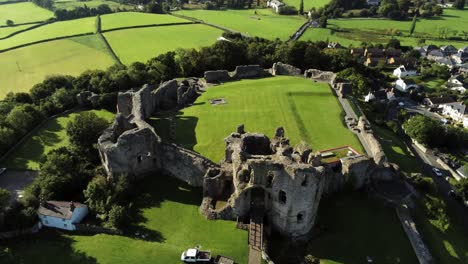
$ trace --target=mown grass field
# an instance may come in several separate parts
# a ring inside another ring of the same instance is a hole
[[[1,27],[0,30],[0,38],[6,37],[7,36],[15,32],[28,28],[35,26],[37,24],[26,24],[28,25],[23,25],[8,27]]]
[[[256,36],[268,39],[274,39],[279,38],[286,41],[302,24],[306,22],[305,18],[298,16],[283,16],[275,14],[271,9],[250,9],[248,10],[230,10],[222,11],[200,10],[183,10],[176,12],[179,14],[205,21],[205,22],[214,24],[247,34],[251,36]]]
[[[459,36],[464,29],[462,25],[468,24],[468,10],[444,9],[444,16],[426,19],[418,19],[413,36],[409,37],[409,32],[411,25],[411,20],[405,21],[399,21],[384,19],[368,19],[364,18],[346,19],[332,19],[328,21],[328,25],[326,29],[308,29],[305,34],[301,37],[301,40],[307,40],[316,41],[320,40],[325,41],[327,40],[341,43],[346,46],[351,45],[357,46],[363,42],[374,43],[385,43],[393,37],[388,34],[389,29],[394,29],[401,33],[401,36],[395,36],[400,40],[403,45],[417,46],[418,37],[431,38],[437,38],[437,40],[431,39],[426,39],[426,44],[433,44],[438,46],[451,44],[457,47],[468,46],[468,40],[464,41],[444,40],[439,33],[440,29],[445,28],[449,30],[447,37],[451,37],[455,35]]]
[[[23,2],[20,3],[0,5],[0,25],[6,25],[6,20],[12,20],[16,24],[26,23],[31,22],[37,22],[46,20],[54,16],[52,12],[46,9],[39,7],[34,4],[30,2]]]
[[[68,137],[66,134],[66,127],[68,122],[72,120],[76,113],[72,113],[70,114],[53,119],[47,122],[42,128],[37,131],[29,138],[6,159],[1,162],[2,166],[17,169],[25,169],[38,170],[40,162],[46,153],[53,149],[69,145]],[[105,110],[90,110],[97,115],[104,118],[110,122],[113,118],[114,114]]]
[[[236,130],[237,125],[244,124],[247,131],[263,133],[270,137],[274,135],[275,129],[280,126],[284,126],[286,136],[290,139],[292,144],[298,144],[302,140],[306,142],[315,150],[325,149],[339,146],[348,145],[362,151],[361,145],[355,135],[343,125],[343,110],[326,83],[314,83],[306,79],[294,77],[274,77],[265,79],[237,81],[210,88],[199,98],[193,106],[182,110],[177,117],[176,130],[176,142],[196,151],[216,162],[223,158],[225,147],[223,139]],[[168,126],[157,124],[164,124],[164,119],[154,120],[156,130],[163,136],[168,134],[160,129]],[[224,98],[228,104],[218,105],[211,105],[209,99]]]
[[[175,50],[178,48],[199,48],[204,46],[208,46],[216,42],[218,37],[222,36],[222,31],[218,29],[204,25],[199,24],[195,25],[182,25],[155,27],[142,28],[121,30],[103,33],[114,51],[124,64],[129,64],[136,61],[146,62],[149,59],[166,52]]]
[[[304,0],[304,12],[306,12],[312,8],[312,7],[319,8],[324,6],[330,2],[330,0]],[[282,1],[287,5],[289,6],[293,6],[297,8],[299,11],[300,5],[301,0],[286,0]]]
[[[122,12],[118,13],[103,15],[101,17],[101,29],[104,30],[123,27],[144,25],[174,23],[187,22],[190,21],[183,19],[171,15],[155,14],[136,12]]]
[[[135,203],[137,207],[141,209],[141,220],[135,228],[141,234],[149,234],[149,239],[145,240],[129,237],[100,234],[96,235],[79,235],[63,234],[53,231],[42,232],[35,236],[11,241],[6,245],[11,251],[18,263],[31,264],[61,264],[65,263],[82,264],[126,264],[131,263],[146,264],[163,263],[171,264],[180,263],[180,256],[183,251],[194,246],[201,245],[203,249],[210,250],[214,256],[219,254],[231,257],[239,264],[246,264],[248,256],[247,231],[236,229],[234,221],[209,221],[199,214],[198,210],[202,197],[202,188],[194,188],[176,179],[159,175],[149,175],[138,188],[139,192],[138,199]]]
[[[47,39],[59,37],[69,36],[86,33],[92,33],[96,31],[95,23],[96,19],[95,17],[89,17],[74,20],[64,21],[57,22],[47,25],[28,31],[19,34],[7,39],[0,41],[0,50],[25,44]]]
[[[77,7],[84,7],[85,4],[88,8],[95,8],[102,4],[106,4],[107,5],[112,9],[114,10],[118,8],[123,9],[130,10],[134,9],[134,7],[130,5],[121,4],[117,2],[112,1],[98,0],[83,1],[65,0],[58,0],[60,1],[55,1],[54,5],[56,9],[66,9],[68,10],[73,9]]]
[[[46,76],[56,74],[64,74],[77,75],[88,69],[104,69],[114,64],[114,61],[105,48],[104,44],[101,39],[94,35],[86,36],[48,42],[17,49],[2,53],[0,53],[0,99],[4,97],[8,92],[28,92],[33,85],[42,81]]]

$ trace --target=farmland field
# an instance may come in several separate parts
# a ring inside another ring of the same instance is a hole
[[[31,264],[61,264],[65,263],[88,264],[126,264],[130,263],[147,264],[162,263],[167,264],[180,263],[180,254],[187,249],[201,244],[203,249],[212,251],[215,256],[219,254],[231,257],[239,264],[246,264],[248,256],[247,231],[236,229],[234,221],[227,221],[219,220],[213,221],[207,220],[199,214],[198,210],[202,197],[202,191],[176,179],[159,175],[149,175],[138,188],[139,192],[135,205],[140,208],[141,222],[136,224],[135,230],[142,234],[148,234],[150,238],[144,239],[122,236],[101,234],[93,235],[79,235],[63,234],[57,231],[43,231],[31,237],[8,241],[7,246],[18,263]]]
[[[58,74],[64,74],[77,75],[88,69],[104,69],[114,64],[112,57],[108,54],[102,41],[95,35],[86,36],[48,42],[25,47],[2,53],[0,53],[0,90],[0,99],[4,97],[8,92],[27,92],[35,84],[42,81],[47,75]]]
[[[77,114],[73,113],[50,120],[27,140],[1,164],[9,168],[38,170],[40,161],[46,153],[53,149],[69,145],[68,138],[66,134],[66,124]],[[110,122],[114,115],[114,114],[105,110],[91,110],[99,116],[104,118]]]
[[[19,45],[30,43],[41,40],[49,39],[52,38],[68,36],[86,33],[92,33],[96,31],[95,25],[96,17],[89,17],[87,18],[57,22],[47,25],[28,31],[19,34],[7,39],[0,41],[0,50],[18,46]]]
[[[276,128],[280,126],[284,126],[286,136],[290,139],[292,144],[296,144],[303,140],[309,144],[314,150],[326,149],[345,145],[349,145],[362,152],[361,146],[355,135],[342,124],[343,112],[340,105],[326,83],[314,83],[309,80],[295,77],[274,77],[263,79],[232,82],[210,88],[198,99],[194,105],[181,111],[176,120],[176,142],[196,151],[216,162],[220,161],[223,157],[224,149],[223,139],[233,132],[239,124],[245,124],[246,131],[264,133],[269,137],[273,136]],[[157,123],[164,122],[164,118],[153,120],[155,128],[163,137],[165,133]],[[228,104],[216,105],[211,105],[209,99],[224,98]]]
[[[177,14],[183,15],[205,21],[205,22],[214,24],[247,34],[251,36],[256,36],[268,39],[274,39],[279,38],[286,41],[306,20],[299,16],[283,16],[273,13],[271,9],[259,9],[251,10],[231,10],[221,11],[199,10],[182,10],[177,12]]]
[[[30,2],[24,2],[20,3],[0,5],[0,25],[6,25],[6,20],[12,20],[16,24],[32,22],[37,22],[46,20],[54,16],[52,12],[46,9],[39,7],[34,4]]]
[[[185,22],[189,22],[188,20],[182,19],[171,15],[155,14],[136,12],[120,12],[122,13],[107,14],[101,16],[101,29],[104,30],[123,27],[143,25],[157,24],[174,23]]]
[[[330,2],[330,0],[304,0],[304,12],[306,12],[312,8],[312,7],[319,8],[324,6]],[[301,0],[285,0],[283,1],[286,5],[291,6],[295,6],[299,11],[300,5]]]
[[[102,4],[106,4],[107,5],[112,9],[114,10],[118,8],[123,9],[130,10],[134,8],[134,7],[130,5],[120,4],[118,2],[101,0],[80,1],[66,0],[58,0],[60,1],[55,1],[54,5],[56,9],[66,9],[68,10],[73,9],[76,7],[84,7],[84,4],[85,5],[90,8],[95,8]]]
[[[129,64],[136,61],[144,62],[151,58],[155,57],[160,54],[180,48],[199,48],[204,46],[208,46],[216,42],[217,38],[223,34],[221,30],[204,25],[198,24],[194,25],[181,25],[157,27],[140,28],[114,31],[104,33],[104,35],[117,55],[124,64]]]
[[[1,27],[0,30],[0,38],[2,38],[8,36],[8,35],[21,30],[31,27],[35,26],[37,24],[26,24],[28,25],[24,25],[9,27]]]

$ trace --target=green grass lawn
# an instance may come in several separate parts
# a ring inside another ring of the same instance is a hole
[[[330,2],[330,0],[304,0],[304,12],[306,12],[312,8],[312,7],[319,8],[324,6]],[[300,0],[283,0],[284,3],[289,6],[295,6],[299,11],[300,5]]]
[[[104,35],[117,55],[124,64],[129,64],[136,61],[145,62],[150,59],[166,52],[175,50],[178,48],[198,48],[211,45],[215,43],[218,37],[222,36],[222,31],[218,29],[204,25],[199,24],[195,25],[181,25],[157,27],[140,28],[114,31],[104,33]]]
[[[20,45],[42,40],[59,37],[68,36],[79,34],[88,33],[92,33],[96,31],[95,25],[96,17],[87,17],[89,18],[84,18],[66,21],[57,22],[47,25],[28,31],[19,34],[7,39],[0,41],[0,50]]]
[[[29,25],[24,25],[9,27],[4,27],[0,28],[0,38],[2,38],[8,36],[8,35],[21,30],[35,26],[37,24],[27,24]]]
[[[201,202],[202,194],[202,189],[192,187],[176,179],[159,175],[149,175],[138,188],[139,192],[138,199],[135,204],[141,208],[141,221],[139,225],[139,232],[151,235],[149,241],[121,236],[103,235],[83,235],[61,234],[57,232],[42,232],[38,235],[24,239],[10,241],[8,246],[18,263],[51,264],[75,263],[84,264],[126,264],[130,263],[147,264],[161,263],[168,264],[180,263],[180,254],[188,248],[201,245],[203,249],[210,250],[214,256],[219,254],[231,257],[239,264],[246,264],[248,256],[247,231],[236,229],[234,221],[209,221],[199,214],[198,209]]]
[[[47,122],[42,128],[37,131],[18,148],[8,156],[5,160],[1,162],[2,166],[17,169],[30,169],[35,170],[39,169],[39,165],[42,158],[48,152],[53,149],[60,147],[67,146],[69,143],[66,133],[66,124],[77,114],[74,113],[53,119]],[[104,118],[110,122],[114,116],[114,114],[105,110],[91,110],[99,116]]]
[[[198,99],[194,105],[181,111],[177,118],[176,142],[181,144],[198,152],[216,162],[220,161],[223,157],[225,148],[223,139],[236,130],[237,125],[244,124],[246,131],[264,133],[272,138],[277,127],[281,126],[285,128],[286,137],[290,139],[292,144],[296,144],[303,140],[309,144],[315,150],[326,149],[349,144],[358,150],[362,151],[361,145],[355,135],[342,124],[343,112],[336,98],[332,93],[328,85],[324,83],[314,83],[306,79],[294,77],[274,77],[272,78],[232,82],[210,88]],[[162,128],[167,126],[160,120],[154,120],[156,129],[161,136],[167,135]],[[222,98],[226,99],[228,104],[218,105],[211,105],[209,99]]]
[[[310,254],[321,259],[321,264],[356,263],[366,263],[366,257],[370,256],[375,263],[418,263],[417,259],[393,208],[384,206],[380,200],[372,200],[366,194],[345,192],[341,194],[335,195],[321,201],[316,225],[320,231],[307,244],[298,255],[305,255]],[[275,263],[292,263],[287,261],[293,257],[284,242],[275,241],[269,251],[274,257]]]
[[[56,74],[64,74],[77,75],[88,69],[105,69],[115,63],[113,59],[108,53],[101,39],[94,35],[86,36],[48,42],[34,45],[12,50],[4,53],[0,53],[0,99],[4,97],[8,92],[28,92],[31,87],[35,84],[43,81],[46,76]]]
[[[144,25],[157,24],[174,23],[185,22],[189,22],[188,20],[182,19],[171,15],[155,14],[135,12],[123,12],[119,13],[109,14],[101,16],[101,29],[104,30],[123,27]]]
[[[256,36],[268,39],[274,39],[279,38],[286,41],[306,20],[302,17],[298,16],[283,16],[273,13],[271,9],[250,9],[248,10],[231,10],[221,11],[199,10],[183,10],[176,12],[179,14],[195,18],[210,23],[224,27],[247,34],[251,36]],[[257,11],[257,15],[253,13]]]
[[[0,5],[0,25],[6,25],[6,20],[12,20],[16,24],[43,21],[54,16],[52,12],[46,9],[39,7],[34,4],[30,2],[25,2],[21,3]]]
[[[130,5],[121,4],[117,2],[113,1],[97,0],[82,1],[66,0],[57,0],[59,1],[55,1],[54,5],[56,9],[65,9],[69,10],[73,9],[77,7],[84,7],[85,4],[88,8],[97,8],[99,5],[104,4],[108,5],[110,8],[114,10],[118,8],[127,10],[131,10],[135,8],[134,7]]]

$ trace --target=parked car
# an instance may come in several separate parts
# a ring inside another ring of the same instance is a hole
[[[182,253],[181,256],[181,261],[188,263],[208,262],[212,261],[211,260],[211,251],[202,251],[197,248],[190,248]]]
[[[436,176],[441,177],[443,176],[442,172],[437,168],[435,167],[433,168],[432,169],[432,170]]]

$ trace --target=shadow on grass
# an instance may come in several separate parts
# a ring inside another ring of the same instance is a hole
[[[61,264],[65,263],[74,264],[98,264],[97,260],[93,257],[89,256],[82,252],[73,249],[73,244],[75,241],[73,238],[63,235],[59,232],[54,230],[46,229],[37,234],[28,236],[23,236],[9,240],[0,242],[0,247],[7,247],[11,253],[9,256],[0,255],[0,263],[11,264],[9,263],[36,264]]]

